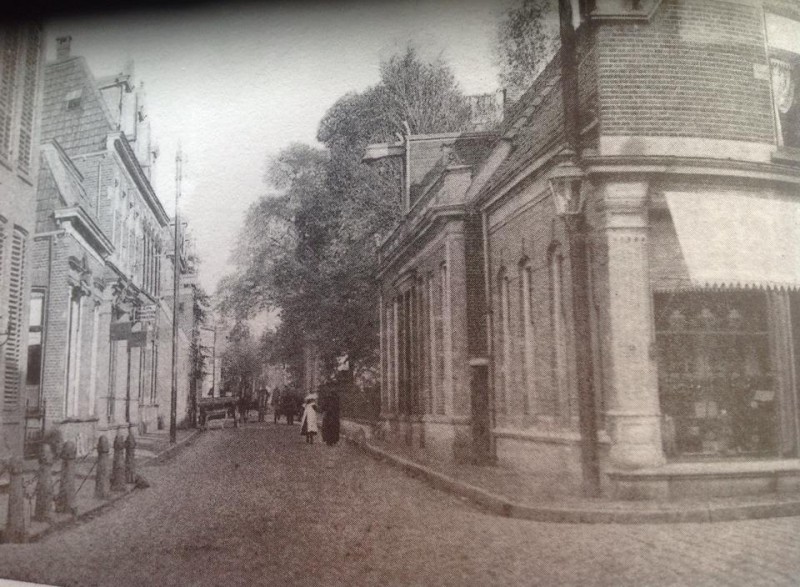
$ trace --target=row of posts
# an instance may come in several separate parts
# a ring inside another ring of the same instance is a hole
[[[77,515],[77,500],[75,463],[77,452],[75,442],[69,441],[62,444],[57,441],[53,444],[43,443],[40,452],[33,519],[42,522],[52,522],[54,512]],[[110,464],[110,442],[104,434],[98,438],[95,489],[94,496],[99,499],[108,499],[113,492],[124,492],[127,484],[136,482],[135,457],[136,441],[131,428],[126,439],[120,433],[115,437],[113,445],[113,460]],[[8,513],[3,542],[24,542],[26,538],[25,501],[25,486],[23,474],[23,461],[21,457],[13,457],[9,466],[10,481],[9,488]],[[59,489],[56,495],[52,481],[55,452],[62,462]]]

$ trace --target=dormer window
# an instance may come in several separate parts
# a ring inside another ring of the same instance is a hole
[[[797,82],[800,77],[800,22],[784,17],[767,13],[766,18],[767,35],[769,50],[772,92],[779,145],[786,147],[800,148],[800,98],[797,94]]]
[[[68,110],[75,110],[80,108],[82,103],[82,89],[78,89],[70,92],[65,96],[66,108]]]

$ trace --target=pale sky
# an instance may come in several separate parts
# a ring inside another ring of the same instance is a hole
[[[450,64],[465,94],[497,90],[497,69],[493,50],[498,18],[508,0],[400,0],[388,2],[311,3],[207,6],[190,11],[113,15],[62,19],[46,23],[48,59],[54,58],[56,36],[72,35],[72,54],[85,56],[96,77],[118,72],[129,58],[135,62],[135,82],[144,82],[153,138],[161,150],[153,175],[154,186],[170,216],[174,211],[176,145],[181,142],[185,156],[181,211],[190,223],[201,261],[201,284],[212,294],[220,277],[227,273],[230,251],[249,205],[268,190],[263,180],[267,159],[295,140],[314,144],[318,124],[327,109],[346,92],[362,90],[378,82],[380,61],[403,49],[410,42],[427,58],[443,57]]]

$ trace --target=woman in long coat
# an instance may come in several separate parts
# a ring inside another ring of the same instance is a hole
[[[333,388],[328,390],[324,397],[324,403],[322,404],[323,414],[323,418],[321,430],[321,435],[322,439],[327,445],[331,446],[339,442],[340,430],[340,415],[339,398],[337,389]]]

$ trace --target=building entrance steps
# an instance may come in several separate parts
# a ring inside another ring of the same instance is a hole
[[[351,435],[345,437],[348,441],[361,447],[370,455],[400,468],[410,475],[423,479],[433,486],[464,498],[481,508],[501,516],[545,522],[568,523],[606,523],[631,524],[697,522],[715,522],[790,516],[800,516],[800,492],[713,498],[696,497],[666,501],[626,501],[601,498],[587,498],[559,490],[558,479],[534,475],[499,465],[482,466],[465,463],[444,462],[430,458],[421,450]]]

